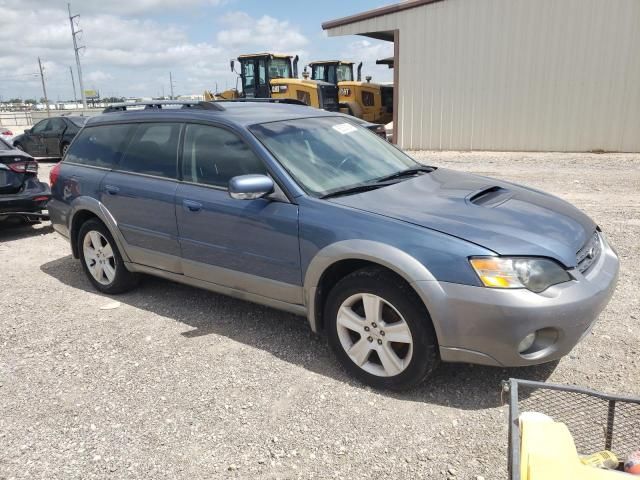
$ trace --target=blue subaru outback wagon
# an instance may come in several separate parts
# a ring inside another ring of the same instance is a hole
[[[118,106],[88,121],[51,175],[52,198],[48,208],[55,229],[70,239],[73,255],[80,260],[91,283],[101,292],[115,294],[134,288],[140,274],[150,274],[307,316],[313,332],[324,331],[339,360],[353,375],[374,387],[404,389],[423,381],[441,361],[504,366],[524,366],[558,359],[569,352],[587,333],[613,293],[619,270],[618,257],[596,224],[582,212],[556,197],[511,183],[416,163],[412,158],[343,115],[291,104],[249,102],[176,103]]]

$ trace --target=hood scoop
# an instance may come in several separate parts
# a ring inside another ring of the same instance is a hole
[[[505,188],[498,186],[492,186],[481,190],[470,195],[467,199],[469,203],[476,205],[490,208],[495,207],[509,200],[512,196],[512,192]]]

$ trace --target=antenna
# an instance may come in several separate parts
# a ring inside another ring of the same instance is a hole
[[[80,50],[85,48],[84,44],[83,46],[78,46],[76,38],[78,34],[82,33],[82,30],[76,30],[76,26],[74,24],[74,19],[79,17],[79,15],[72,15],[71,12],[70,3],[68,3],[68,8],[70,24],[75,55],[77,67],[77,71],[79,80],[79,86],[81,91],[81,95],[83,106],[83,108],[87,109],[87,104],[83,82],[79,53]]]

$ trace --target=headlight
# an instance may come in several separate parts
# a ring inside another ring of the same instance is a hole
[[[536,293],[540,293],[553,285],[569,281],[572,277],[559,265],[550,259],[538,258],[479,257],[470,259],[470,263],[482,282],[486,287],[499,288],[526,288]]]

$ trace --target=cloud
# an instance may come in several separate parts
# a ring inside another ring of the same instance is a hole
[[[362,77],[364,78],[370,74],[373,78],[373,82],[391,81],[393,77],[392,71],[386,65],[376,65],[376,60],[392,57],[394,53],[394,47],[392,42],[375,41],[365,39],[352,42],[346,47],[346,57],[355,59],[356,63],[363,61]]]
[[[390,71],[375,65],[375,59],[392,55],[392,47],[382,42],[363,40],[353,41],[353,37],[340,39],[326,39],[310,41],[296,23],[268,15],[252,15],[239,11],[223,12],[222,5],[231,0],[76,0],[72,5],[75,14],[80,12],[79,27],[84,31],[78,41],[87,48],[80,51],[85,87],[98,89],[103,96],[157,96],[169,92],[169,71],[173,74],[176,95],[200,93],[205,89],[235,87],[237,77],[229,71],[229,59],[244,53],[268,51],[301,55],[302,65],[312,59],[341,57],[366,62],[362,73],[374,75],[374,80],[391,79]],[[0,32],[0,78],[0,97],[41,97],[37,58],[42,58],[49,96],[53,99],[70,99],[73,95],[69,66],[76,70],[66,3],[60,0],[0,0],[0,10],[3,16]],[[214,19],[204,28],[194,29],[191,16],[204,10]],[[182,15],[154,15],[168,11],[191,15],[188,20]]]
[[[73,14],[102,14],[109,13],[123,16],[147,14],[160,14],[172,11],[183,11],[194,7],[221,6],[227,3],[227,0],[103,0],[77,0],[71,4]],[[47,9],[54,9],[67,11],[67,0],[1,0],[0,7],[8,9],[28,8],[40,10]]]
[[[310,42],[301,32],[299,28],[292,26],[287,20],[279,20],[268,15],[264,15],[256,19],[243,12],[231,12],[221,17],[221,24],[233,26],[219,31],[216,37],[217,43],[221,46],[242,53],[247,53],[251,51],[268,51],[281,53],[297,53]]]
[[[87,48],[80,51],[85,87],[96,87],[104,95],[134,95],[155,96],[169,90],[169,70],[174,72],[176,90],[180,93],[196,93],[213,86],[217,76],[228,77],[228,83],[234,80],[228,68],[228,55],[223,55],[221,48],[206,42],[194,42],[190,40],[187,29],[174,25],[163,24],[153,20],[102,13],[83,16],[79,21],[83,35],[77,40]],[[72,86],[69,71],[70,65],[76,74],[76,68],[69,23],[66,8],[52,8],[56,2],[48,3],[36,11],[33,6],[36,2],[28,0],[17,2],[0,0],[0,7],[3,11],[3,26],[0,30],[0,43],[3,47],[0,57],[0,70],[10,72],[13,80],[0,84],[0,96],[41,96],[39,78],[32,75],[38,71],[37,58],[42,57],[49,94],[53,99],[72,98]],[[172,4],[171,0],[144,0],[143,6]],[[98,3],[90,1],[82,4],[83,8]],[[3,9],[7,2],[12,3],[12,8]],[[196,0],[187,0],[185,4],[194,4]]]

